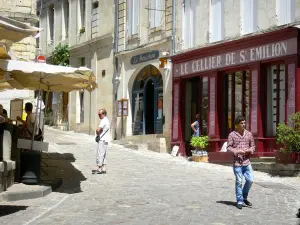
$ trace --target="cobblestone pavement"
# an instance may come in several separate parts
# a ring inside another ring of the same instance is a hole
[[[52,193],[44,198],[14,202],[0,203],[0,224],[18,225],[81,224],[87,225],[92,224],[132,224],[141,225],[152,224],[159,225],[176,224],[180,225],[191,224],[219,225],[226,224],[281,224],[295,225],[300,224],[296,214],[300,205],[300,178],[285,178],[271,177],[265,173],[255,172],[255,181],[248,199],[253,202],[253,207],[239,210],[234,206],[235,197],[234,192],[234,180],[232,168],[210,164],[189,162],[179,157],[174,158],[167,154],[160,154],[148,151],[137,151],[126,149],[116,145],[110,145],[108,156],[108,173],[104,175],[92,175],[90,170],[94,169],[95,157],[95,146],[94,137],[78,133],[57,131],[50,129],[46,129],[46,138],[50,143],[50,151],[54,152],[74,154],[75,162],[71,162],[73,167],[80,171],[86,179],[81,182],[79,187],[62,186]],[[71,179],[76,179],[72,174],[66,174]],[[69,189],[74,187],[74,193]]]

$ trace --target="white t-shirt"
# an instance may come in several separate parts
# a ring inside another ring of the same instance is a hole
[[[109,142],[110,140],[110,130],[109,132],[110,125],[109,121],[107,117],[104,117],[101,121],[99,127],[102,128],[102,131],[100,135],[100,141],[102,141]]]
[[[32,114],[28,115],[26,122],[27,126],[27,134],[28,132],[27,136],[30,137],[31,137],[32,133],[33,133],[35,121],[35,115],[34,113],[30,113]],[[37,135],[39,131],[38,128],[38,121],[36,121],[36,133]]]

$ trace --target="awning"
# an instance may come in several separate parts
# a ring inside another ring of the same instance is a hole
[[[0,40],[7,40],[15,42],[17,42],[29,36],[36,36],[40,31],[40,29],[35,27],[30,26],[15,20],[6,17],[0,16]]]
[[[62,91],[67,92],[75,90],[80,90],[85,89],[91,91],[96,88],[96,78],[93,72],[89,69],[84,67],[76,68],[72,67],[58,66],[41,63],[29,62],[13,60],[0,60],[0,90],[7,89],[14,89],[12,88],[21,89],[38,90],[40,89],[48,91],[58,92]]]

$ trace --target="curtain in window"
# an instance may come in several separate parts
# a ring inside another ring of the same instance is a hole
[[[139,20],[140,0],[128,0],[128,18],[127,25],[128,35],[130,35],[130,36],[138,33],[139,24]]]
[[[295,20],[295,13],[296,9],[295,4],[295,0],[277,0],[276,5],[276,13],[277,15],[278,25],[282,25],[296,21]]]
[[[210,29],[210,42],[214,42],[223,40],[224,32],[224,15],[223,4],[223,0],[211,0],[211,4]]]
[[[186,48],[190,48],[194,47],[195,37],[195,29],[196,29],[195,25],[197,21],[196,13],[197,5],[197,0],[185,0],[184,3],[184,17],[183,21],[184,21],[183,27],[184,27],[183,31],[184,43],[184,47]]]
[[[164,12],[165,0],[151,0],[150,15],[150,28],[153,28],[161,26],[163,21]]]
[[[243,34],[247,34],[255,32],[257,29],[257,0],[241,0],[241,12],[242,26],[241,33]]]

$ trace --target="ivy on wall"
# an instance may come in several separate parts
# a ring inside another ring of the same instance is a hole
[[[65,66],[69,66],[70,52],[69,47],[68,45],[64,45],[58,44],[60,45],[57,45],[52,53],[51,57],[52,59],[52,64],[55,65]]]

